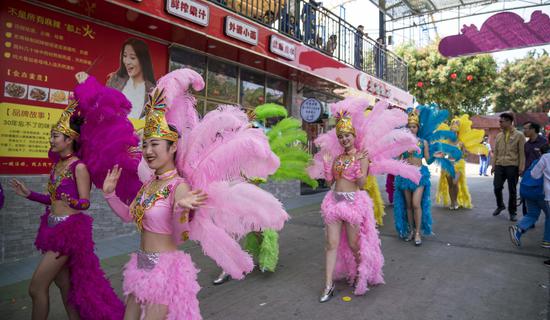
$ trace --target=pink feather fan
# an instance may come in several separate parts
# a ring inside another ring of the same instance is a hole
[[[158,86],[165,89],[168,109],[166,116],[168,123],[177,127],[183,137],[178,141],[177,161],[176,165],[181,175],[186,179],[193,189],[201,189],[208,194],[208,199],[204,206],[195,211],[194,217],[189,224],[189,239],[200,242],[203,252],[210,257],[235,279],[240,279],[253,268],[252,258],[240,248],[237,239],[252,231],[260,231],[266,228],[280,230],[289,217],[278,200],[271,194],[252,184],[246,182],[243,176],[267,178],[279,168],[279,159],[270,149],[268,139],[261,130],[252,128],[245,113],[236,106],[221,106],[207,114],[200,121],[194,108],[195,100],[188,91],[191,84],[196,91],[202,89],[204,83],[200,75],[190,69],[181,69],[170,73],[159,80]]]
[[[418,150],[416,137],[402,128],[407,124],[407,115],[402,111],[395,109],[388,109],[388,104],[379,100],[371,112],[365,115],[366,108],[369,104],[368,100],[361,98],[350,97],[331,105],[331,113],[336,114],[346,111],[351,117],[356,133],[355,145],[357,149],[367,151],[371,163],[369,167],[369,174],[375,175],[388,173],[405,177],[415,182],[420,181],[420,173],[417,167],[410,165],[403,161],[393,160],[407,150]],[[308,168],[308,172],[312,178],[324,178],[323,167],[323,159],[327,153],[332,160],[344,151],[337,139],[335,128],[317,138],[315,142],[320,150],[314,157],[314,163]]]

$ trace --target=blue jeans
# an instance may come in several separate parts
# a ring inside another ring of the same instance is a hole
[[[490,160],[490,157],[488,156],[480,156],[480,169],[479,174],[482,175],[487,175],[487,171]]]
[[[543,211],[545,215],[545,224],[543,241],[550,241],[550,207],[548,202],[543,200],[535,200],[525,199],[527,207],[527,214],[521,219],[517,225],[522,231],[524,233],[534,225],[537,221],[540,215],[541,211]]]

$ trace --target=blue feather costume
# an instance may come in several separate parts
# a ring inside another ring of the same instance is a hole
[[[415,110],[411,108],[407,111],[417,113],[419,120],[419,129],[418,133],[420,152],[414,152],[413,154],[405,153],[405,157],[411,156],[419,158],[423,158],[424,152],[424,141],[427,142],[429,150],[429,159],[426,159],[428,164],[435,162],[454,177],[454,165],[448,158],[459,159],[463,156],[459,148],[443,142],[443,140],[456,140],[456,134],[448,130],[438,130],[439,125],[447,119],[449,114],[447,110],[441,110],[434,104],[428,106],[420,105]],[[420,168],[422,177],[418,185],[408,179],[398,176],[395,179],[394,210],[394,221],[397,232],[401,238],[405,238],[412,229],[407,220],[407,210],[404,192],[406,190],[413,192],[419,187],[424,187],[421,201],[422,217],[421,230],[424,235],[432,235],[431,192],[430,173],[427,166],[424,165]],[[445,156],[436,156],[441,154]]]

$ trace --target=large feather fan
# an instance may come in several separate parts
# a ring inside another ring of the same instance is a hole
[[[459,122],[458,132],[457,133],[458,139],[464,147],[467,152],[478,155],[487,155],[488,151],[487,147],[482,144],[483,138],[485,135],[485,131],[481,129],[472,129],[473,122],[470,120],[468,114],[463,115],[458,117],[453,118],[452,122],[457,121]],[[450,127],[446,124],[442,124],[439,128],[442,130],[450,130]]]
[[[449,159],[453,158],[456,162],[461,159],[462,153],[459,148],[443,141],[446,140],[456,141],[457,135],[453,132],[449,130],[442,130],[440,127],[443,122],[447,120],[449,114],[448,110],[441,109],[435,104],[429,105],[420,105],[416,107],[417,111],[419,114],[419,128],[418,137],[427,141],[429,145],[430,155],[429,164],[435,162],[450,173],[451,177],[454,177],[455,173],[453,162]],[[445,157],[436,157],[435,154],[443,154]]]
[[[247,114],[235,106],[221,106],[207,114],[202,120],[198,120],[194,107],[194,99],[188,91],[191,84],[195,90],[201,90],[204,86],[204,82],[198,73],[189,69],[179,69],[166,75],[158,81],[157,87],[165,90],[169,110],[166,114],[167,122],[177,127],[182,136],[178,144],[177,161],[176,165],[180,174],[186,178],[192,189],[202,189],[209,195],[205,205],[197,210],[188,226],[190,239],[200,242],[204,253],[213,259],[224,270],[237,280],[253,269],[252,258],[240,248],[236,240],[249,232],[267,229],[280,230],[288,217],[281,204],[273,195],[246,181],[245,177],[257,177],[266,178],[275,172],[279,166],[279,159],[270,149],[268,140],[262,130],[249,126]]]
[[[257,120],[264,122],[270,118],[277,118],[282,117],[284,118],[268,129],[266,134],[268,138],[271,149],[280,159],[280,166],[277,170],[270,178],[276,180],[290,180],[294,179],[299,180],[315,188],[319,185],[316,180],[309,177],[305,170],[311,160],[311,155],[304,149],[307,142],[307,133],[301,129],[301,122],[293,118],[287,118],[288,113],[285,107],[272,103],[257,106],[254,111]]]
[[[90,76],[84,83],[78,85],[74,90],[75,98],[78,102],[81,115],[85,118],[85,122],[81,129],[80,141],[82,146],[81,157],[86,164],[92,181],[97,188],[101,189],[108,170],[116,164],[123,169],[116,191],[121,200],[128,204],[134,199],[142,184],[136,174],[141,155],[136,151],[139,141],[138,136],[134,133],[134,129],[127,116],[131,108],[131,104],[120,91],[100,85],[96,79]]]
[[[351,116],[356,135],[355,145],[357,149],[367,151],[370,162],[368,173],[374,175],[387,173],[395,175],[400,175],[418,183],[421,176],[418,168],[403,161],[393,160],[406,150],[418,150],[416,137],[402,128],[407,124],[407,114],[397,109],[388,109],[388,104],[382,101],[378,102],[367,117],[364,113],[369,104],[367,99],[351,97],[331,105],[331,113],[335,114],[346,110]],[[330,159],[334,159],[344,151],[338,141],[335,128],[320,136],[314,141],[320,150],[314,157],[314,164],[308,168],[308,172],[312,178],[325,178],[323,168],[325,155],[328,155]]]

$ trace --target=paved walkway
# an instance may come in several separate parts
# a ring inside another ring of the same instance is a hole
[[[328,303],[320,304],[316,301],[323,284],[324,257],[323,244],[323,224],[319,214],[319,205],[322,195],[315,195],[286,203],[292,218],[280,235],[280,261],[277,272],[268,275],[255,271],[242,281],[232,281],[217,287],[210,284],[219,271],[211,260],[203,256],[199,247],[189,242],[183,248],[191,254],[196,265],[200,268],[199,281],[202,287],[199,297],[203,319],[245,320],[268,319],[390,319],[394,320],[489,319],[537,320],[549,319],[549,287],[550,270],[541,263],[550,255],[549,251],[538,247],[542,236],[542,223],[525,235],[521,249],[512,246],[506,229],[510,224],[505,214],[495,217],[491,215],[495,205],[492,193],[492,178],[475,176],[468,177],[475,209],[451,212],[434,203],[433,212],[435,236],[426,237],[421,248],[399,240],[393,227],[392,206],[387,207],[384,226],[379,229],[385,261],[385,284],[371,289],[365,296],[355,297],[346,283],[338,283],[336,297]],[[30,300],[26,294],[27,280],[0,287],[0,313],[3,319],[30,319]],[[128,260],[125,253],[102,259],[102,265],[118,294],[121,294],[121,266]],[[52,285],[51,296],[51,319],[65,319],[58,292]],[[98,253],[106,252],[103,248],[118,242],[128,252],[134,250],[137,239],[129,238],[127,246],[120,240],[98,245]],[[435,186],[438,178],[434,171],[431,183]],[[342,300],[343,296],[352,297],[348,303]]]
[[[15,283],[26,280],[31,278],[35,268],[42,256],[33,256],[15,262],[0,264],[0,287],[6,286]],[[125,255],[135,251],[139,242],[139,235],[137,232],[132,234],[112,238],[99,241],[96,244],[96,253],[101,260],[121,255]],[[286,210],[292,210],[301,207],[320,202],[326,193],[316,193],[318,194],[307,195],[296,198],[283,200],[283,204]]]

